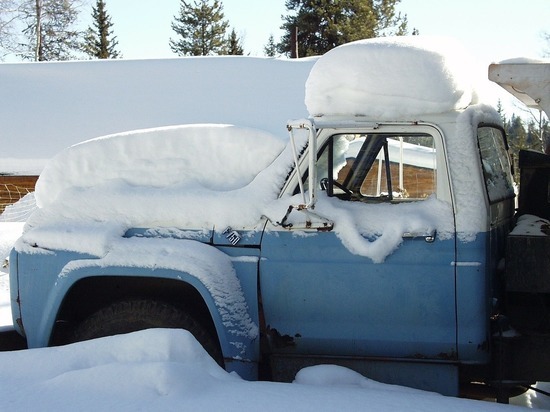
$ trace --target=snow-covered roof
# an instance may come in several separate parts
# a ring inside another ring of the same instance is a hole
[[[304,100],[304,84],[315,59],[279,59],[236,56],[195,57],[149,60],[117,60],[0,64],[0,139],[2,146],[0,153],[0,173],[37,174],[42,170],[46,161],[65,148],[80,142],[100,136],[133,130],[191,123],[224,123],[256,128],[280,135],[286,135],[285,122],[290,118],[307,116]]]
[[[473,77],[469,72],[472,66],[469,58],[461,46],[451,39],[415,36],[370,39],[349,43],[331,50],[315,63],[307,80],[306,87],[306,105],[310,114],[314,116],[329,116],[346,115],[365,116],[382,120],[408,120],[424,114],[442,113],[453,110],[462,109],[475,102],[474,90],[472,85]]]

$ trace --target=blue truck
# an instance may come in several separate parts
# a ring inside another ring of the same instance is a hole
[[[447,107],[445,98],[440,109],[428,95],[437,82],[426,63],[435,54],[400,44],[395,49],[412,59],[411,64],[397,71],[382,64],[395,64],[394,48],[383,41],[361,42],[332,50],[316,62],[306,88],[318,97],[309,97],[310,118],[288,122],[290,137],[284,151],[287,163],[268,179],[254,178],[255,183],[276,187],[275,207],[260,209],[255,222],[205,223],[168,225],[145,219],[122,227],[100,251],[84,246],[87,226],[68,228],[81,215],[85,217],[88,201],[82,201],[71,217],[56,216],[56,222],[68,221],[65,229],[40,237],[49,227],[30,224],[9,257],[13,323],[30,348],[69,343],[148,328],[188,328],[219,364],[247,379],[292,380],[299,369],[310,365],[330,363],[349,367],[372,379],[458,396],[495,397],[503,401],[537,381],[550,381],[550,294],[548,204],[549,162],[545,154],[524,153],[520,162],[523,190],[517,210],[506,137],[495,109],[471,100],[459,106]],[[344,96],[345,84],[329,84],[354,75],[350,55],[362,65],[374,48],[377,63],[367,65],[380,74],[365,70],[370,79],[386,76],[382,86],[402,89],[405,82],[417,85],[396,97],[390,91],[365,103],[352,92],[363,86],[355,82]],[[499,83],[513,86],[519,65],[497,65],[490,70]],[[341,108],[333,102],[358,98],[366,113]],[[105,203],[106,214],[98,224],[106,228],[117,212],[130,217],[133,209],[116,212]],[[86,199],[85,190],[103,190],[92,180],[75,192],[72,200]],[[424,66],[416,71],[425,79],[410,79],[418,53]],[[82,143],[75,164],[89,164],[93,159],[82,160],[88,143]],[[445,82],[449,76],[438,56],[435,63]],[[548,64],[537,64],[545,72],[543,82],[548,85]],[[132,133],[110,139],[119,143],[132,137]],[[45,173],[40,179],[50,181],[59,175]],[[44,215],[55,214],[55,200]],[[237,199],[227,207],[241,208]],[[507,68],[513,76],[495,72]],[[265,168],[273,168],[282,154]],[[421,90],[420,101],[410,101]],[[161,213],[162,203],[150,214]],[[332,70],[345,70],[336,77]]]

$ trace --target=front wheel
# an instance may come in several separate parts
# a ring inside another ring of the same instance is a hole
[[[223,367],[223,359],[218,343],[204,327],[185,311],[167,303],[151,300],[129,300],[114,303],[103,308],[93,314],[77,326],[73,335],[73,342],[77,342],[152,328],[169,328],[186,329],[193,335],[216,362]]]

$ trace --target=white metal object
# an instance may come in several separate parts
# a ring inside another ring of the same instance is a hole
[[[489,65],[488,79],[498,84],[529,107],[544,111],[548,116],[550,113],[550,61],[538,61],[534,62],[528,61],[508,61],[496,64]]]

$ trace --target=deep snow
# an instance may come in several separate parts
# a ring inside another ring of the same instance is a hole
[[[335,366],[323,365],[301,370],[292,384],[244,381],[236,375],[227,373],[215,363],[193,337],[187,331],[162,329],[145,331],[75,344],[63,347],[31,350],[0,354],[0,408],[18,411],[112,411],[160,410],[167,411],[278,411],[282,410],[303,411],[416,411],[494,411],[515,410],[516,407],[447,397],[432,393],[378,383],[367,379],[350,370]]]

